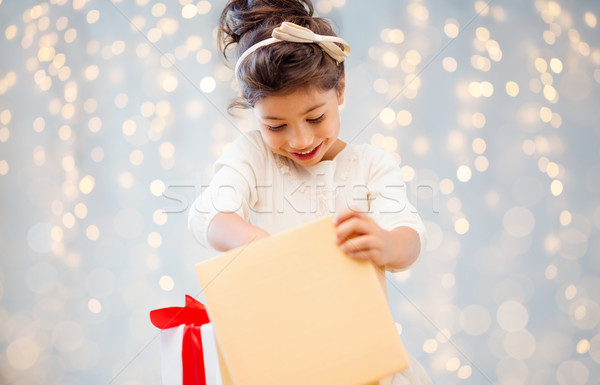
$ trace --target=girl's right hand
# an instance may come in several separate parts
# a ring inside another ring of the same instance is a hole
[[[225,252],[269,236],[270,234],[264,230],[248,223],[241,217],[237,214],[232,212],[223,212],[215,215],[209,224],[207,234],[210,245],[217,250]]]

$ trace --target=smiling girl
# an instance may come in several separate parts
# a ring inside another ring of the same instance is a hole
[[[225,56],[231,47],[236,58],[235,75],[241,89],[241,98],[231,105],[253,110],[259,128],[238,138],[215,163],[214,174],[209,187],[196,199],[189,213],[189,226],[196,240],[203,245],[221,251],[227,251],[264,237],[290,229],[333,214],[340,248],[352,258],[368,259],[383,271],[404,269],[412,265],[425,246],[425,229],[419,215],[408,201],[400,168],[392,156],[380,148],[368,144],[358,145],[346,143],[339,138],[341,124],[338,108],[343,104],[345,87],[344,62],[350,51],[348,43],[336,36],[327,20],[313,16],[311,0],[230,0],[221,15],[219,40]],[[407,370],[394,376],[394,384],[431,384],[429,377],[413,358]]]

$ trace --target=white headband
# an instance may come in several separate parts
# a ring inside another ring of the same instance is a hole
[[[236,63],[234,72],[237,79],[238,71],[241,64],[248,56],[261,47],[282,41],[302,43],[315,43],[321,47],[326,53],[339,63],[343,62],[350,53],[350,47],[344,39],[336,36],[324,36],[316,34],[311,30],[290,22],[283,22],[280,27],[275,28],[272,32],[272,37],[255,44],[249,48],[241,55]],[[344,46],[343,50],[335,43],[340,43]]]

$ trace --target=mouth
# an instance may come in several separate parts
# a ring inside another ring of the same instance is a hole
[[[300,160],[309,160],[313,158],[318,154],[319,150],[322,145],[322,143],[319,144],[319,145],[311,150],[304,152],[291,152],[291,154],[295,157]]]

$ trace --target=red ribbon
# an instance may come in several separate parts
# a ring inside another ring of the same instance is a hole
[[[183,385],[206,385],[200,327],[202,325],[210,322],[204,305],[194,299],[186,294],[185,307],[171,307],[154,310],[150,312],[150,318],[153,325],[160,329],[166,329],[178,326],[184,324],[184,329],[182,347]]]

